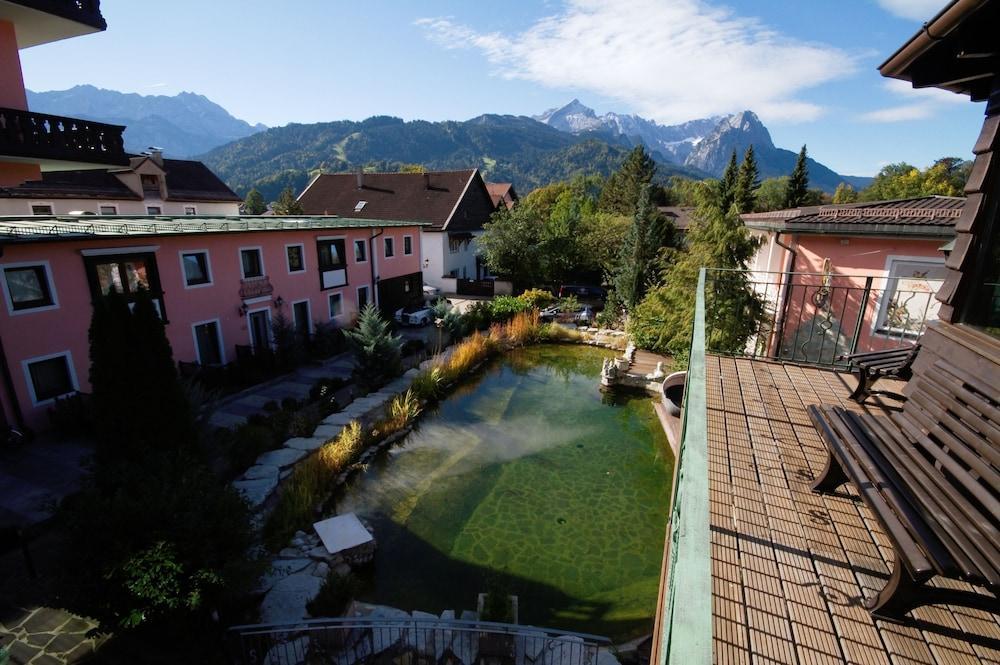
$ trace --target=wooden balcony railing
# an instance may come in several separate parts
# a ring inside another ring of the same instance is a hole
[[[5,156],[43,160],[53,160],[125,166],[129,163],[124,149],[123,138],[124,126],[114,125],[80,119],[6,108],[0,108],[0,160]]]
[[[107,26],[100,10],[100,0],[10,0],[16,4],[94,27],[99,30],[105,30]]]

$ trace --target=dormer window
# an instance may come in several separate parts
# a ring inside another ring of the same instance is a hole
[[[142,188],[144,192],[159,195],[160,191],[160,187],[159,176],[152,174],[140,174]]]
[[[354,212],[359,212],[363,210],[367,203],[367,201],[363,200],[359,200],[355,206],[354,208]]]

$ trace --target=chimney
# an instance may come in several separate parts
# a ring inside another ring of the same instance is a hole
[[[151,158],[154,163],[161,167],[163,166],[163,149],[159,147],[153,146],[149,146],[147,149],[149,157]]]
[[[429,190],[431,189],[430,182],[430,174],[424,171],[423,176],[425,190]]]
[[[364,188],[364,175],[363,171],[360,167],[356,174],[356,181],[358,190]]]

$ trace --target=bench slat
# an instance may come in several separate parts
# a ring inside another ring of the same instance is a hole
[[[810,405],[808,409],[809,415],[827,443],[830,451],[837,459],[889,535],[901,557],[914,579],[925,579],[936,572],[940,572],[922,548],[910,534],[899,518],[876,487],[889,485],[884,478],[871,478],[848,447],[855,437],[834,409]],[[933,538],[931,534],[926,532],[917,536]]]
[[[978,433],[986,437],[986,442],[980,437],[975,437],[968,443],[996,469],[1000,469],[1000,424],[990,420],[971,408],[978,408],[981,401],[972,393],[966,391],[962,402],[955,401],[949,404],[947,415],[959,421],[968,429],[974,424]],[[929,375],[932,381],[923,381],[917,385],[940,405],[948,402],[948,394],[945,390],[961,390],[961,384],[954,384],[945,374],[936,373]]]
[[[889,355],[907,355],[912,352],[914,346],[902,347],[894,349],[878,351],[872,351],[846,355],[843,356],[844,359],[853,361],[858,360],[863,360],[867,358]]]

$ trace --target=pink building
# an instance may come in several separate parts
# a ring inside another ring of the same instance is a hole
[[[934,297],[945,275],[945,261],[966,199],[954,197],[932,196],[901,200],[818,206],[743,215],[742,219],[751,232],[763,240],[751,269],[760,292],[765,293],[775,321],[768,349],[769,355],[801,361],[829,361],[842,353],[892,348],[913,343],[923,330],[924,322],[936,318],[939,303]]]
[[[421,294],[420,223],[348,219],[335,217],[204,217],[148,218],[0,217],[0,282],[4,304],[0,309],[0,412],[8,424],[38,429],[47,426],[47,411],[58,396],[89,389],[88,331],[93,299],[113,286],[129,296],[146,287],[156,298],[176,360],[219,366],[235,360],[236,346],[271,347],[271,321],[281,310],[301,334],[310,332],[318,321],[350,326],[359,308],[370,301],[389,312]]]

